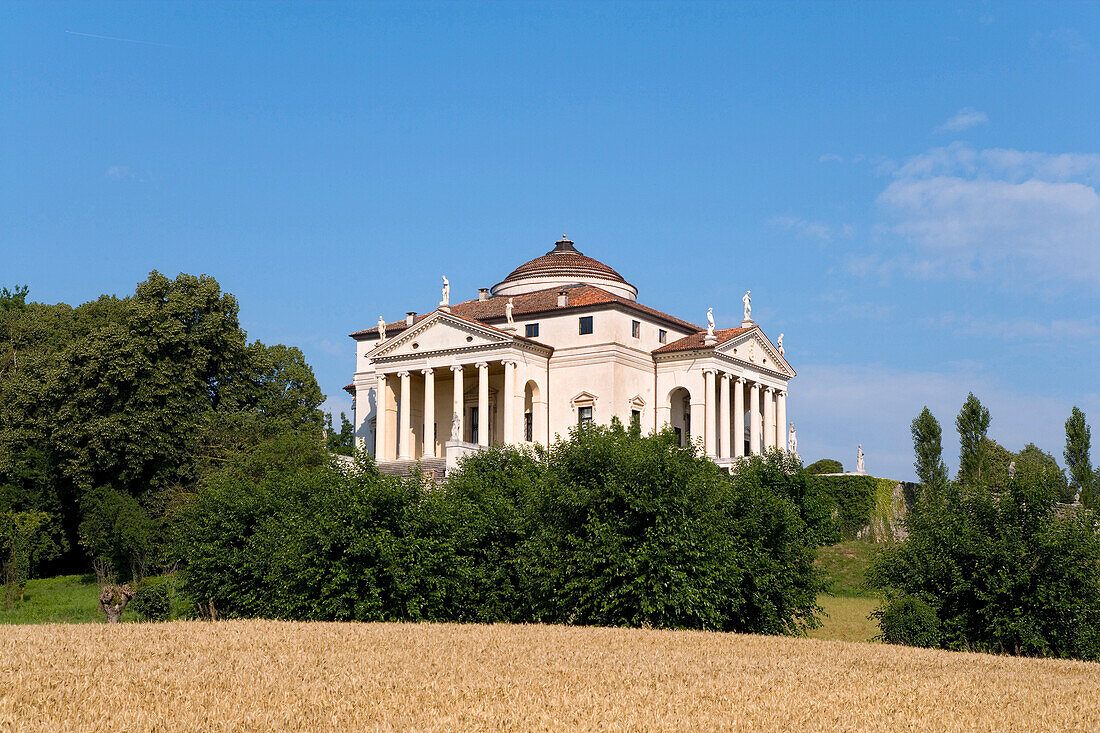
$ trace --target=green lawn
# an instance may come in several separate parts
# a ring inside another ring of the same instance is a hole
[[[831,593],[819,596],[818,601],[827,614],[822,620],[822,626],[808,633],[811,638],[850,641],[871,641],[879,632],[877,622],[869,618],[869,614],[879,605],[880,599],[865,586],[865,574],[871,558],[880,545],[864,541],[854,540],[818,549],[817,564],[831,581]]]
[[[12,610],[6,611],[0,604],[0,624],[82,623],[104,622],[105,618],[98,610],[98,585],[91,576],[70,575],[30,580],[26,587],[23,602],[17,601]],[[123,620],[137,620],[128,609],[123,616]]]

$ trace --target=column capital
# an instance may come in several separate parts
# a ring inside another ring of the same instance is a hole
[[[705,375],[710,374],[712,375],[717,374],[717,370],[713,367],[703,367],[701,371]]]
[[[518,366],[518,361],[514,359],[504,359],[500,362],[505,366]]]
[[[476,368],[481,369],[487,369],[489,365],[488,364],[487,362],[477,362],[475,365]]]
[[[376,381],[386,382],[387,377],[385,373],[377,373],[375,376]]]
[[[453,365],[449,367],[452,372],[459,372],[463,371],[463,365]]]
[[[429,367],[421,370],[422,375],[427,375],[434,374],[434,369]]]
[[[730,381],[734,380],[737,378],[728,372],[719,372],[719,378],[723,380]]]
[[[410,372],[405,370],[397,372],[397,376],[401,378],[405,378],[410,376]]]

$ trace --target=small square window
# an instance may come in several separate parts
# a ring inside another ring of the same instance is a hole
[[[592,423],[593,419],[593,406],[582,406],[578,408],[578,425],[583,427],[584,426]]]
[[[663,329],[659,329],[658,333],[658,337],[659,343],[663,344],[667,342],[667,331]]]
[[[579,334],[583,335],[585,334],[593,334],[593,317],[591,316],[579,317]]]
[[[636,320],[632,320],[632,338],[640,338],[640,322]]]
[[[526,324],[525,329],[525,336],[529,338],[535,338],[539,336],[539,323],[532,323],[530,324]]]

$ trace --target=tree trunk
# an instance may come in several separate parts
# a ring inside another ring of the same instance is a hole
[[[127,585],[116,586],[109,585],[102,588],[99,598],[99,610],[106,614],[107,623],[119,623],[123,612],[125,608],[134,595],[134,591]]]

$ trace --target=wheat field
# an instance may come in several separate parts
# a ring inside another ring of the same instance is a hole
[[[976,730],[1100,730],[1100,665],[931,651],[878,645],[697,632],[545,626],[298,623],[261,621],[102,625],[0,626],[0,730],[246,731],[683,730],[825,731]]]

